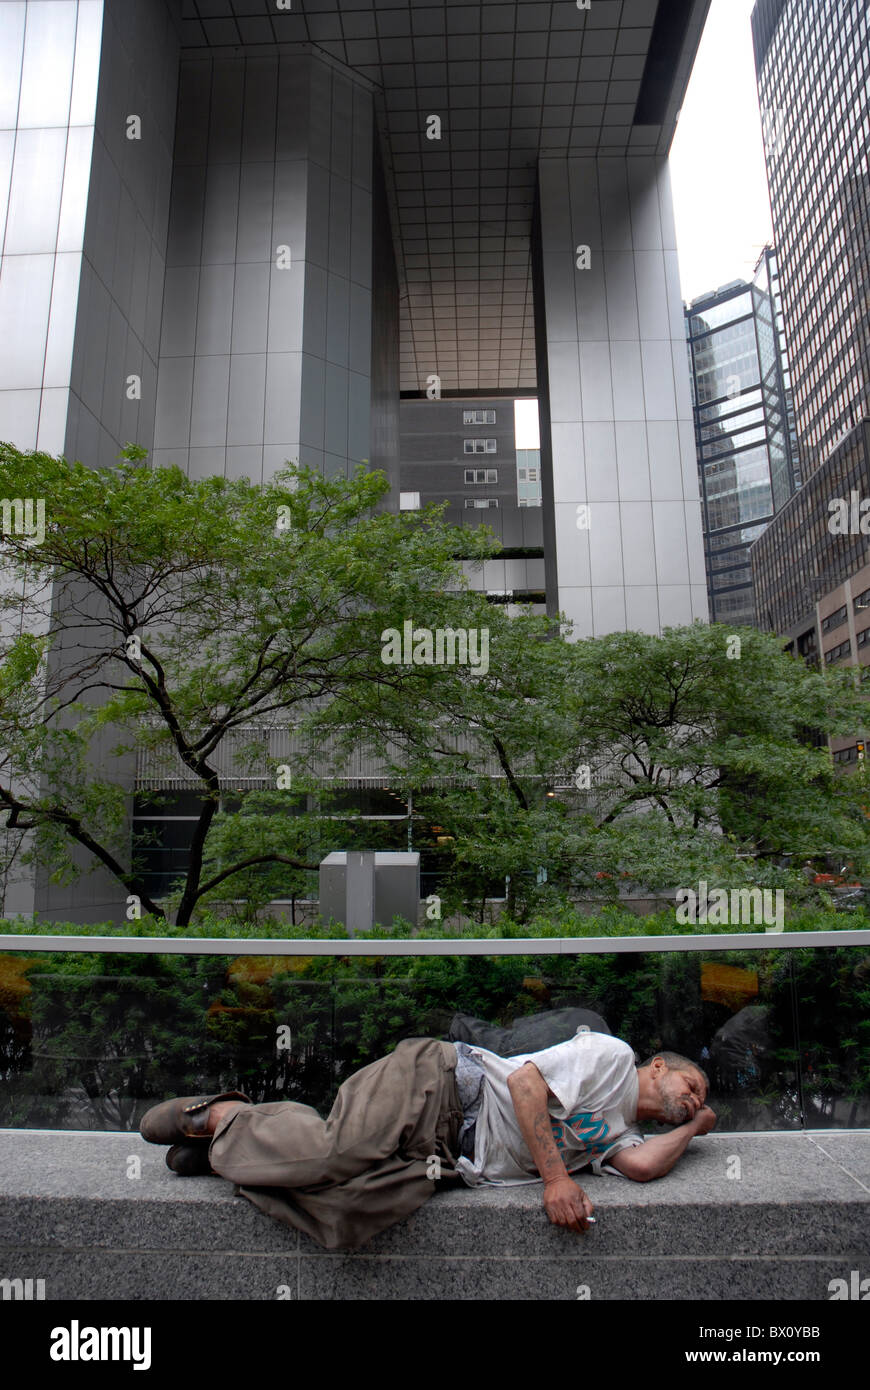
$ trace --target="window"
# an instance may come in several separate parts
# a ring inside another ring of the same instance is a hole
[[[847,640],[829,651],[825,652],[825,663],[829,665],[833,664],[841,660],[851,657],[851,643]]]
[[[824,633],[831,631],[847,621],[847,607],[844,605],[822,620],[821,628]]]
[[[399,511],[417,510],[421,509],[420,492],[400,492],[399,507]]]
[[[492,453],[497,453],[497,441],[493,439],[476,438],[464,440],[464,452],[467,454]]]
[[[474,484],[497,483],[498,479],[497,469],[487,468],[489,469],[465,469],[465,484]]]
[[[463,417],[463,424],[479,425],[496,424],[496,414],[495,410],[465,410]]]
[[[465,509],[482,509],[499,508],[499,503],[498,499],[465,499]]]
[[[837,763],[850,763],[858,761],[858,752],[857,745],[853,747],[838,751],[833,754],[833,761]]]

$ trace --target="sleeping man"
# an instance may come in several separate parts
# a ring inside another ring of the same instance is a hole
[[[482,1070],[483,1081],[472,1104],[473,1155],[457,1161],[460,1173],[467,1183],[514,1183],[544,1180],[543,1203],[550,1221],[579,1232],[585,1230],[594,1207],[570,1174],[583,1169],[620,1173],[636,1181],[647,1181],[669,1172],[694,1136],[707,1133],[716,1124],[716,1116],[705,1104],[709,1081],[700,1066],[671,1051],[658,1054],[636,1067],[633,1050],[618,1038],[591,1032],[579,1032],[571,1040],[545,1050],[508,1059],[460,1043],[459,1080],[463,1084],[464,1054]],[[635,1124],[641,1120],[655,1120],[676,1126],[669,1134],[644,1140]]]
[[[694,1137],[711,1131],[717,1118],[706,1104],[708,1077],[696,1063],[673,1052],[660,1052],[638,1066],[631,1046],[612,1036],[580,1029],[570,1040],[537,1052],[506,1058],[480,1047],[431,1039],[409,1039],[344,1082],[326,1121],[312,1108],[292,1101],[253,1105],[242,1093],[168,1100],[146,1112],[140,1130],[147,1141],[170,1146],[166,1164],[179,1175],[216,1174],[237,1184],[239,1193],[272,1217],[304,1232],[327,1249],[355,1249],[418,1208],[438,1188],[461,1179],[468,1185],[543,1183],[543,1206],[551,1223],[579,1233],[586,1231],[594,1207],[572,1175],[586,1168],[645,1182],[668,1173]],[[675,1126],[669,1133],[644,1139],[636,1126],[645,1119]]]

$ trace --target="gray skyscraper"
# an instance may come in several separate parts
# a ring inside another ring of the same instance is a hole
[[[862,0],[759,0],[751,18],[774,226],[793,379],[799,443],[805,479],[819,467],[830,450],[870,412],[870,335],[868,309],[868,149],[870,145],[870,6]]]
[[[829,528],[831,504],[870,494],[870,204],[868,200],[868,149],[870,145],[870,7],[865,0],[758,0],[752,16],[753,37],[802,472],[805,485],[769,526],[752,551],[759,622],[793,638],[799,652],[825,652],[832,616],[852,604],[844,584],[864,594],[870,539],[854,527],[841,534]],[[837,661],[851,656],[838,638]],[[845,644],[856,652],[858,633]]]

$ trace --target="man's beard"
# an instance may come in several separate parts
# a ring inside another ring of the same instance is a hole
[[[687,1102],[681,1101],[673,1098],[664,1091],[664,1078],[658,1082],[659,1099],[662,1112],[661,1118],[664,1123],[675,1125],[680,1125],[687,1122],[691,1117],[691,1109]]]

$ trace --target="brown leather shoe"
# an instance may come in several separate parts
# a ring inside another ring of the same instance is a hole
[[[248,1097],[238,1092],[228,1092],[205,1097],[191,1097],[171,1099],[149,1109],[142,1118],[140,1125],[140,1134],[148,1142],[167,1145],[181,1144],[190,1139],[210,1142],[211,1137],[207,1130],[208,1108],[212,1103],[227,1100],[237,1100],[248,1104],[252,1103]]]
[[[166,1165],[174,1172],[182,1176],[189,1176],[208,1175],[213,1173],[208,1157],[208,1148],[205,1144],[198,1142],[190,1142],[171,1146],[166,1155]]]

